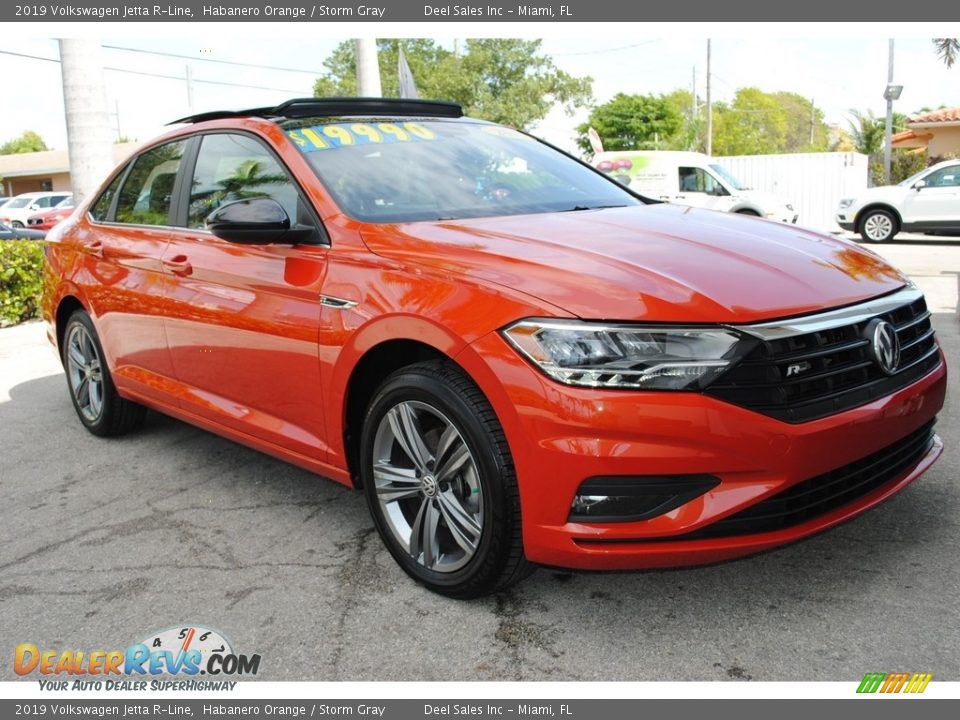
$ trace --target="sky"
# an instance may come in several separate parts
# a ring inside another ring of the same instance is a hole
[[[712,35],[713,99],[728,102],[738,87],[755,86],[767,91],[791,91],[812,99],[829,123],[847,127],[850,108],[884,114],[889,36],[895,37],[895,83],[905,85],[895,111],[910,114],[924,107],[960,106],[960,65],[949,71],[936,56],[929,38],[960,31],[941,24],[858,25],[847,29],[841,24],[774,25],[634,24],[583,24],[576,30],[543,25],[457,25],[419,26],[440,32],[432,37],[449,47],[467,37],[517,35],[542,39],[542,51],[570,74],[592,76],[594,100],[600,104],[617,93],[666,93],[678,88],[690,88],[695,72],[698,95],[705,94],[706,37]],[[297,96],[311,95],[313,80],[324,71],[323,62],[339,41],[357,32],[371,33],[373,27],[381,37],[410,36],[410,28],[402,25],[351,27],[332,24],[321,27],[270,25],[223,26],[223,33],[173,24],[157,27],[84,24],[82,35],[102,42],[108,105],[114,134],[145,142],[162,131],[164,123],[191,112],[268,105]],[[59,64],[8,53],[56,59],[59,47],[49,26],[32,25],[15,34],[6,33],[0,54],[0,78],[7,107],[0,114],[0,143],[30,129],[38,131],[52,148],[66,148]],[[558,107],[533,131],[564,148],[573,149],[576,125],[586,118],[585,110],[570,118]],[[187,68],[193,79],[193,108],[188,103]],[[253,64],[259,67],[222,64],[210,60]]]

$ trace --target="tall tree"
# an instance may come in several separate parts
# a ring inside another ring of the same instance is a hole
[[[960,54],[960,39],[956,38],[934,38],[932,41],[935,47],[936,52],[948,68],[952,67],[956,61],[958,54]]]
[[[670,149],[674,138],[683,128],[683,118],[675,103],[668,96],[640,95],[630,95],[619,93],[610,100],[594,108],[586,122],[578,126],[577,144],[585,150],[591,150],[587,132],[590,127],[594,128],[600,136],[605,150]]]
[[[401,43],[421,97],[457,101],[467,114],[527,129],[547,114],[555,103],[560,103],[569,112],[588,103],[591,96],[592,78],[575,77],[557,68],[549,57],[540,53],[540,40],[500,39],[472,39],[467,41],[462,53],[457,54],[428,39],[411,40],[378,40],[378,48],[383,92],[386,97],[399,97],[398,56]],[[340,44],[323,63],[330,73],[314,82],[315,96],[351,96],[356,94],[356,61],[351,41]]]
[[[18,138],[12,139],[0,145],[0,155],[4,155],[26,153],[44,151],[49,149],[41,136],[33,130],[25,130]]]
[[[714,127],[713,152],[719,155],[739,155],[813,152],[825,150],[828,144],[828,130],[823,120],[823,113],[813,105],[810,100],[795,93],[783,92],[768,93],[754,87],[738,88],[732,103],[717,103],[714,107]]]

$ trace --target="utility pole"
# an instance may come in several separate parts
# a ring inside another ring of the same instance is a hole
[[[358,97],[382,97],[381,83],[376,40],[372,38],[355,39]]]
[[[885,91],[886,103],[885,141],[884,150],[884,163],[886,183],[891,185],[892,177],[891,172],[892,150],[892,115],[893,97],[889,90],[893,82],[894,74],[894,39],[889,39],[888,62],[888,69],[887,90]]]
[[[712,156],[712,111],[711,88],[711,40],[707,38],[706,82],[706,155]]]
[[[98,41],[83,39],[59,39],[59,45],[72,191],[76,205],[95,191],[113,167],[112,144],[110,138],[110,122],[103,73],[100,45]]]
[[[694,65],[692,69],[692,94],[690,114],[690,127],[691,131],[690,135],[692,147],[688,147],[687,149],[696,150],[697,141],[696,136],[697,105],[696,86],[696,66]]]

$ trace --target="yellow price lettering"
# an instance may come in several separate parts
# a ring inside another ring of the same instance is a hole
[[[405,142],[410,140],[408,135],[402,128],[390,123],[382,123],[377,126],[383,133],[394,136],[397,140]]]
[[[308,128],[302,130],[303,134],[307,137],[314,146],[319,149],[328,148],[329,144],[321,137],[318,134],[315,130]]]
[[[376,129],[369,125],[363,124],[355,124],[351,126],[352,133],[360,137],[365,137],[370,143],[382,143],[383,139],[380,133]]]
[[[335,126],[327,126],[323,128],[323,134],[329,138],[338,140],[341,145],[351,145],[356,144],[352,135],[348,130],[341,127]]]
[[[436,138],[436,136],[432,131],[425,127],[416,123],[410,122],[406,122],[403,126],[408,132],[415,136],[425,140],[431,140]]]

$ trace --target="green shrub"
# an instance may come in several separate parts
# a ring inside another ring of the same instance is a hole
[[[14,324],[40,316],[40,303],[43,280],[44,257],[42,243],[30,240],[0,240],[0,325]]]

